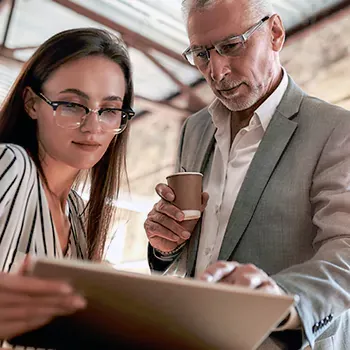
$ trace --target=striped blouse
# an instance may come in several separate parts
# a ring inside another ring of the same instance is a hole
[[[71,190],[68,197],[66,210],[70,224],[70,231],[67,252],[63,255],[58,235],[55,229],[42,182],[35,164],[28,154],[22,147],[12,144],[0,144],[0,272],[15,272],[19,268],[27,254],[33,256],[57,258],[87,259],[87,248],[83,215],[84,205],[82,200],[75,191]]]

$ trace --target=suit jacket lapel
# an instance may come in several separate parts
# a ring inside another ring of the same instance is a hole
[[[297,123],[289,119],[298,112],[302,99],[303,93],[289,77],[289,84],[287,90],[270,123],[250,166],[237,198],[228,223],[219,256],[219,260],[228,260],[232,254],[239,241],[246,229],[250,221],[261,196],[278,162],[294,133],[297,127]]]
[[[212,122],[210,114],[206,126],[204,129],[201,139],[196,148],[194,155],[192,159],[192,163],[190,167],[190,171],[198,171],[203,173],[208,165],[209,160],[214,150],[215,144],[215,139],[214,135],[216,130],[216,128]],[[193,232],[188,246],[187,255],[187,275],[193,275],[193,271],[197,254],[201,229],[201,221],[200,219]]]
[[[214,133],[215,135],[216,128],[213,123],[210,114],[205,127],[201,136],[200,142],[197,144],[194,155],[192,158],[192,163],[188,171],[198,171],[203,173],[208,163],[210,156],[214,150],[215,140]]]

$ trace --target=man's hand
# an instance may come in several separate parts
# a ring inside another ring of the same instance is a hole
[[[271,294],[284,295],[284,291],[277,285],[275,281],[271,278],[263,271],[252,264],[240,264],[236,262],[219,261],[208,267],[203,274],[199,276],[200,280],[216,283],[216,282],[236,285],[260,290]]]
[[[178,208],[171,203],[176,198],[171,188],[164,184],[158,184],[156,187],[156,191],[161,198],[159,202],[155,204],[151,212],[149,213],[144,225],[145,230],[150,243],[153,247],[163,252],[170,252],[176,248],[191,237],[192,232],[199,219],[184,221],[184,213]],[[204,192],[202,195],[202,203],[201,212],[203,212],[207,204],[209,198],[208,194]]]

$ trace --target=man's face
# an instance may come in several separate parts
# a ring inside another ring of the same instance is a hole
[[[198,68],[211,87],[214,93],[230,111],[240,111],[245,110],[253,106],[267,94],[272,80],[273,68],[276,58],[276,51],[273,45],[273,35],[270,22],[272,18],[262,25],[248,40],[242,53],[236,57],[221,56],[214,49],[210,51],[210,59],[208,63]],[[247,18],[245,9],[248,5],[246,0],[229,1],[223,0],[212,7],[201,11],[191,11],[188,20],[188,33],[191,46],[205,46],[209,47],[218,42],[231,36],[242,34],[268,14],[262,14],[261,18],[255,19]]]

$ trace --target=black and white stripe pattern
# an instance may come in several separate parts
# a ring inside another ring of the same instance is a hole
[[[26,255],[56,258],[62,258],[87,259],[87,249],[83,215],[84,209],[84,203],[75,191],[71,191],[68,198],[68,216],[70,224],[70,234],[67,252],[63,255],[59,239],[51,215],[43,186],[36,167],[33,161],[22,147],[12,144],[0,144],[0,272],[16,272],[22,263]]]
[[[59,241],[50,212],[40,177],[34,163],[23,148],[10,144],[1,144],[0,149],[0,269],[4,272],[12,272],[24,258],[26,254],[56,258],[62,258],[63,256]],[[87,255],[84,224],[82,214],[84,209],[82,199],[72,190],[68,197],[69,218],[71,229],[67,255],[72,258],[85,259]]]

